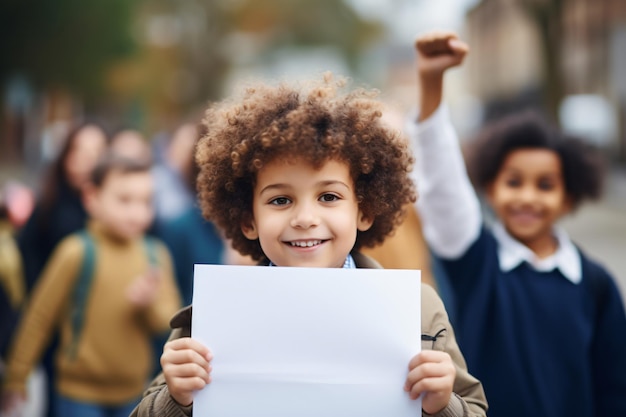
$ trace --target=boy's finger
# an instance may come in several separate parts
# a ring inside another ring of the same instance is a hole
[[[441,40],[445,41],[452,38],[458,38],[458,36],[455,32],[449,31],[434,31],[419,35],[415,39],[415,44],[428,44],[437,41]]]
[[[209,362],[206,358],[195,351],[190,349],[183,350],[171,350],[165,351],[161,357],[161,362],[164,367],[169,364],[180,365],[194,363],[199,365],[206,369],[208,368]]]
[[[188,392],[200,390],[206,386],[206,384],[210,382],[210,377],[207,381],[202,378],[198,377],[193,377],[191,378],[176,378],[172,381],[178,391],[186,391]]]
[[[443,54],[448,54],[452,52],[448,44],[448,39],[439,39],[431,41],[418,45],[418,51],[422,54],[426,56],[435,56]]]
[[[424,363],[435,362],[446,362],[451,361],[450,357],[448,353],[442,351],[432,350],[423,350],[412,358],[409,363],[409,370],[413,369],[418,366]]]
[[[468,44],[457,39],[452,39],[448,40],[448,47],[455,53],[458,54],[465,54],[469,51],[469,47]]]
[[[187,363],[183,364],[169,367],[166,368],[169,376],[176,378],[188,378],[199,377],[208,382],[211,370],[212,370],[210,366],[207,368],[195,363]]]
[[[170,341],[165,345],[164,349],[179,350],[189,349],[193,350],[208,360],[212,360],[212,355],[209,348],[204,345],[196,340],[189,337],[184,337]]]
[[[438,377],[426,378],[422,379],[413,385],[410,389],[410,396],[413,400],[417,398],[423,393],[433,393],[445,391],[450,391],[454,382],[447,376],[442,377]]]
[[[410,394],[410,398],[414,400],[418,398],[422,393],[429,392],[433,392],[438,390],[437,387],[444,387],[443,383],[435,383],[434,379],[428,378],[430,379],[423,379],[411,386],[409,393]]]
[[[445,373],[440,364],[436,363],[423,363],[411,370],[407,375],[405,383],[405,388],[409,388],[419,381],[425,378],[443,376]]]
[[[416,39],[415,46],[420,52],[426,55],[434,55],[442,53],[450,53],[449,41],[457,38],[456,34],[449,32],[435,32]]]

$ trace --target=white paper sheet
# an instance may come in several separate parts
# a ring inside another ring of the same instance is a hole
[[[421,401],[412,401],[403,389],[410,360],[421,348],[420,271],[413,270],[334,269],[196,265],[194,277],[192,336],[210,348],[214,356],[212,363],[212,383],[197,393],[194,399],[194,416],[220,417],[265,416],[272,417],[421,416]]]

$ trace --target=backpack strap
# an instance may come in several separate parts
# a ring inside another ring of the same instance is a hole
[[[86,229],[77,234],[82,240],[84,247],[84,253],[78,277],[74,286],[73,301],[73,307],[71,313],[72,339],[69,347],[68,354],[72,359],[76,357],[77,348],[84,322],[85,307],[93,279],[96,258],[95,245],[92,237]]]
[[[146,235],[144,238],[144,246],[149,262],[150,267],[156,267],[158,264],[157,247],[156,240],[152,237]]]
[[[93,280],[96,258],[96,250],[94,241],[91,235],[86,229],[78,233],[84,245],[84,254],[78,277],[74,287],[73,299],[73,306],[71,314],[72,338],[68,351],[68,355],[73,359],[75,358],[80,337],[84,323],[85,308]],[[157,251],[157,247],[155,239],[147,236],[144,237],[144,245],[150,266],[156,267],[158,263]]]

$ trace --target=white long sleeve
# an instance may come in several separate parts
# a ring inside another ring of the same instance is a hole
[[[421,218],[424,236],[434,253],[442,258],[455,259],[463,255],[474,241],[478,238],[481,228],[482,218],[478,199],[469,180],[456,133],[453,127],[446,107],[442,105],[425,122],[417,123],[417,116],[408,122],[407,129],[416,158],[416,167],[412,174],[418,190],[418,198],[416,205]]]

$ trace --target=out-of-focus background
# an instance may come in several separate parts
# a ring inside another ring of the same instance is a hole
[[[199,119],[208,102],[227,96],[238,83],[251,77],[304,78],[328,70],[351,77],[355,84],[380,88],[383,97],[404,111],[415,103],[416,87],[412,43],[416,34],[433,29],[454,29],[472,48],[465,66],[448,75],[446,94],[456,126],[462,138],[470,136],[487,121],[529,106],[538,107],[567,130],[582,136],[602,148],[612,163],[606,197],[600,203],[587,205],[564,223],[576,240],[620,278],[626,291],[626,102],[626,3],[622,0],[261,0],[56,0],[1,1],[0,7],[0,182],[16,180],[33,188],[35,194],[43,166],[54,157],[70,126],[87,119],[99,121],[110,129],[137,128],[158,149],[159,140],[182,122]]]

